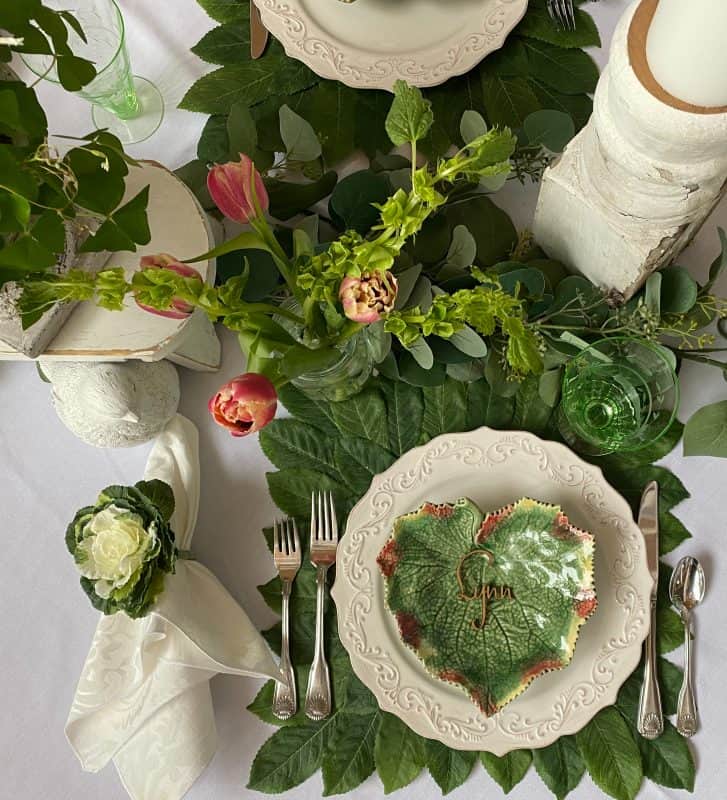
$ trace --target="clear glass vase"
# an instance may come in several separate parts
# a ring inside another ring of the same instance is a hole
[[[339,402],[347,399],[360,392],[373,371],[373,360],[365,337],[359,334],[340,344],[341,358],[327,369],[305,373],[293,379],[292,384],[312,397],[328,401]]]

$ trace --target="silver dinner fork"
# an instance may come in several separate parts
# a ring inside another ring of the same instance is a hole
[[[294,673],[290,657],[289,630],[289,603],[292,584],[301,566],[301,548],[297,526],[294,519],[285,519],[281,522],[275,521],[273,527],[273,550],[274,562],[279,574],[282,586],[282,638],[280,670],[286,682],[276,681],[273,698],[272,709],[274,715],[281,720],[287,720],[297,712],[297,700]]]
[[[335,562],[338,539],[338,529],[333,498],[330,492],[319,492],[311,497],[311,517],[310,554],[311,562],[316,568],[317,593],[316,598],[316,625],[313,663],[309,674],[305,705],[305,714],[311,719],[316,721],[327,717],[331,711],[331,693],[329,672],[324,649],[324,608],[327,573],[330,566]]]
[[[547,11],[551,17],[560,27],[574,31],[576,27],[573,0],[547,0]]]

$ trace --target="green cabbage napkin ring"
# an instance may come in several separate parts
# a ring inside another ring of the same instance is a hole
[[[581,624],[596,610],[597,602],[593,582],[594,536],[572,526],[560,507],[525,499],[485,516],[471,500],[461,499],[452,505],[425,503],[419,510],[396,519],[392,536],[376,558],[385,581],[388,608],[396,618],[401,638],[416,653],[433,676],[463,688],[486,716],[494,714],[523,691],[538,675],[567,666],[572,658]]]

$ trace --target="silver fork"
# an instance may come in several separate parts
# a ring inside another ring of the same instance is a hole
[[[282,637],[280,669],[286,683],[276,681],[272,706],[273,715],[282,720],[288,719],[297,712],[297,700],[294,673],[290,657],[289,632],[289,603],[292,584],[301,565],[301,549],[297,525],[293,519],[285,519],[281,522],[275,521],[273,527],[273,537],[274,543],[273,552],[274,560],[282,585]]]
[[[574,11],[573,0],[547,0],[547,10],[552,19],[561,27],[566,29],[575,30],[576,25]]]
[[[331,713],[331,693],[329,671],[324,652],[324,607],[327,573],[330,566],[335,562],[338,539],[338,529],[333,498],[330,492],[319,492],[311,497],[311,521],[310,552],[311,562],[317,570],[316,624],[314,660],[309,674],[305,705],[305,713],[312,720],[321,720]]]

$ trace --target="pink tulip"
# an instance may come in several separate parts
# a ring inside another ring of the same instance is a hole
[[[339,295],[345,315],[353,321],[365,324],[377,322],[384,314],[389,312],[393,309],[398,289],[398,282],[391,272],[387,272],[363,273],[360,277],[346,276],[340,284]]]
[[[218,208],[227,218],[242,223],[249,223],[269,208],[269,198],[261,176],[248,156],[240,153],[240,161],[213,166],[208,173],[207,186],[210,194]]]
[[[202,280],[200,273],[195,269],[179,261],[169,254],[163,253],[149,256],[143,256],[140,261],[140,269],[167,269],[185,277],[196,277]],[[169,308],[165,310],[160,310],[144,304],[136,300],[138,306],[149,313],[171,319],[185,319],[193,313],[194,307],[180,298],[173,298]]]
[[[277,406],[277,394],[274,386],[267,377],[256,373],[246,373],[233,379],[220,388],[210,400],[208,406],[210,413],[217,424],[229,430],[232,436],[241,437],[260,430],[274,418]]]

